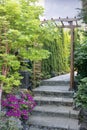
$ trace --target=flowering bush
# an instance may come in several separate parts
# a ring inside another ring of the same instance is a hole
[[[36,105],[35,101],[34,101],[32,96],[30,94],[26,93],[20,93],[20,95],[16,96],[18,95],[8,94],[6,97],[6,99],[2,100],[2,105],[5,110],[6,108],[6,116],[11,117],[11,116],[16,117],[17,117],[21,120],[27,120],[29,117],[30,112],[31,112]]]

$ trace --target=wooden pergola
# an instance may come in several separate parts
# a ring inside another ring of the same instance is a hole
[[[43,25],[45,23],[49,23],[47,22],[52,21],[55,25],[56,27],[61,28],[69,28],[71,32],[71,56],[70,61],[71,59],[70,68],[70,86],[69,90],[73,90],[74,88],[74,29],[80,27],[80,25],[78,25],[78,20],[81,20],[75,17],[73,18],[67,18],[69,17],[64,18],[60,18],[60,16],[58,19],[54,19],[52,18],[49,20],[44,19],[41,23]]]

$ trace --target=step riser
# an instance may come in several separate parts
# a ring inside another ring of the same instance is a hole
[[[46,86],[44,85],[51,86],[59,86],[57,85],[64,86],[69,86],[70,84],[70,82],[68,81],[43,81],[39,84],[42,86]]]
[[[48,126],[49,127],[45,126],[40,125],[42,126],[38,125],[30,124],[29,127],[32,128],[36,128],[37,129],[38,127],[38,130],[40,129],[43,130],[76,130],[78,129],[65,128],[64,128],[58,127],[60,128],[56,127],[50,127]]]
[[[66,102],[54,101],[41,101],[37,100],[39,101],[35,100],[37,105],[39,106],[44,105],[53,105],[60,106],[58,105],[67,106],[72,106],[73,104],[73,102]]]
[[[55,97],[60,97],[69,98],[73,98],[73,93],[67,93],[57,92],[59,93],[55,92],[45,92],[41,91],[43,92],[39,91],[34,91],[34,95],[37,96],[41,96],[52,97],[50,96]]]
[[[44,112],[38,111],[34,111],[33,109],[32,115],[37,116],[43,116],[56,117],[67,117],[72,119],[75,118],[73,119],[78,119],[78,115],[73,114],[69,113],[60,113],[56,112],[58,113],[50,112],[46,112],[42,111]]]

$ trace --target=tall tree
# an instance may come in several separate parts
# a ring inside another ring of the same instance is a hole
[[[28,59],[31,60],[40,60],[45,58],[49,55],[48,51],[42,49],[42,44],[40,40],[39,39],[41,31],[40,26],[40,22],[39,17],[43,12],[43,11],[42,7],[38,6],[36,6],[36,0],[1,0],[0,3],[0,89],[2,90],[2,89],[6,91],[8,93],[12,91],[12,87],[13,88],[20,85],[20,81],[21,77],[19,73],[19,71],[21,68],[21,61]],[[26,68],[27,68],[26,64],[25,67]],[[0,93],[0,97],[1,97],[1,93]],[[1,101],[1,98],[0,99]]]
[[[81,14],[80,13],[81,17],[82,19],[83,17],[83,20],[86,24],[87,22],[87,0],[80,0],[82,1],[82,5]]]

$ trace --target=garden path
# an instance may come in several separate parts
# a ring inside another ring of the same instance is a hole
[[[30,129],[28,130],[79,130],[78,119],[78,114],[79,112],[75,110],[73,110],[73,97],[74,91],[69,91],[70,78],[70,74],[67,74],[59,76],[52,78],[51,78],[47,80],[42,81],[40,86],[37,88],[33,90],[35,95],[34,98],[37,103],[37,105],[34,110],[31,116],[30,115],[29,123]]]

